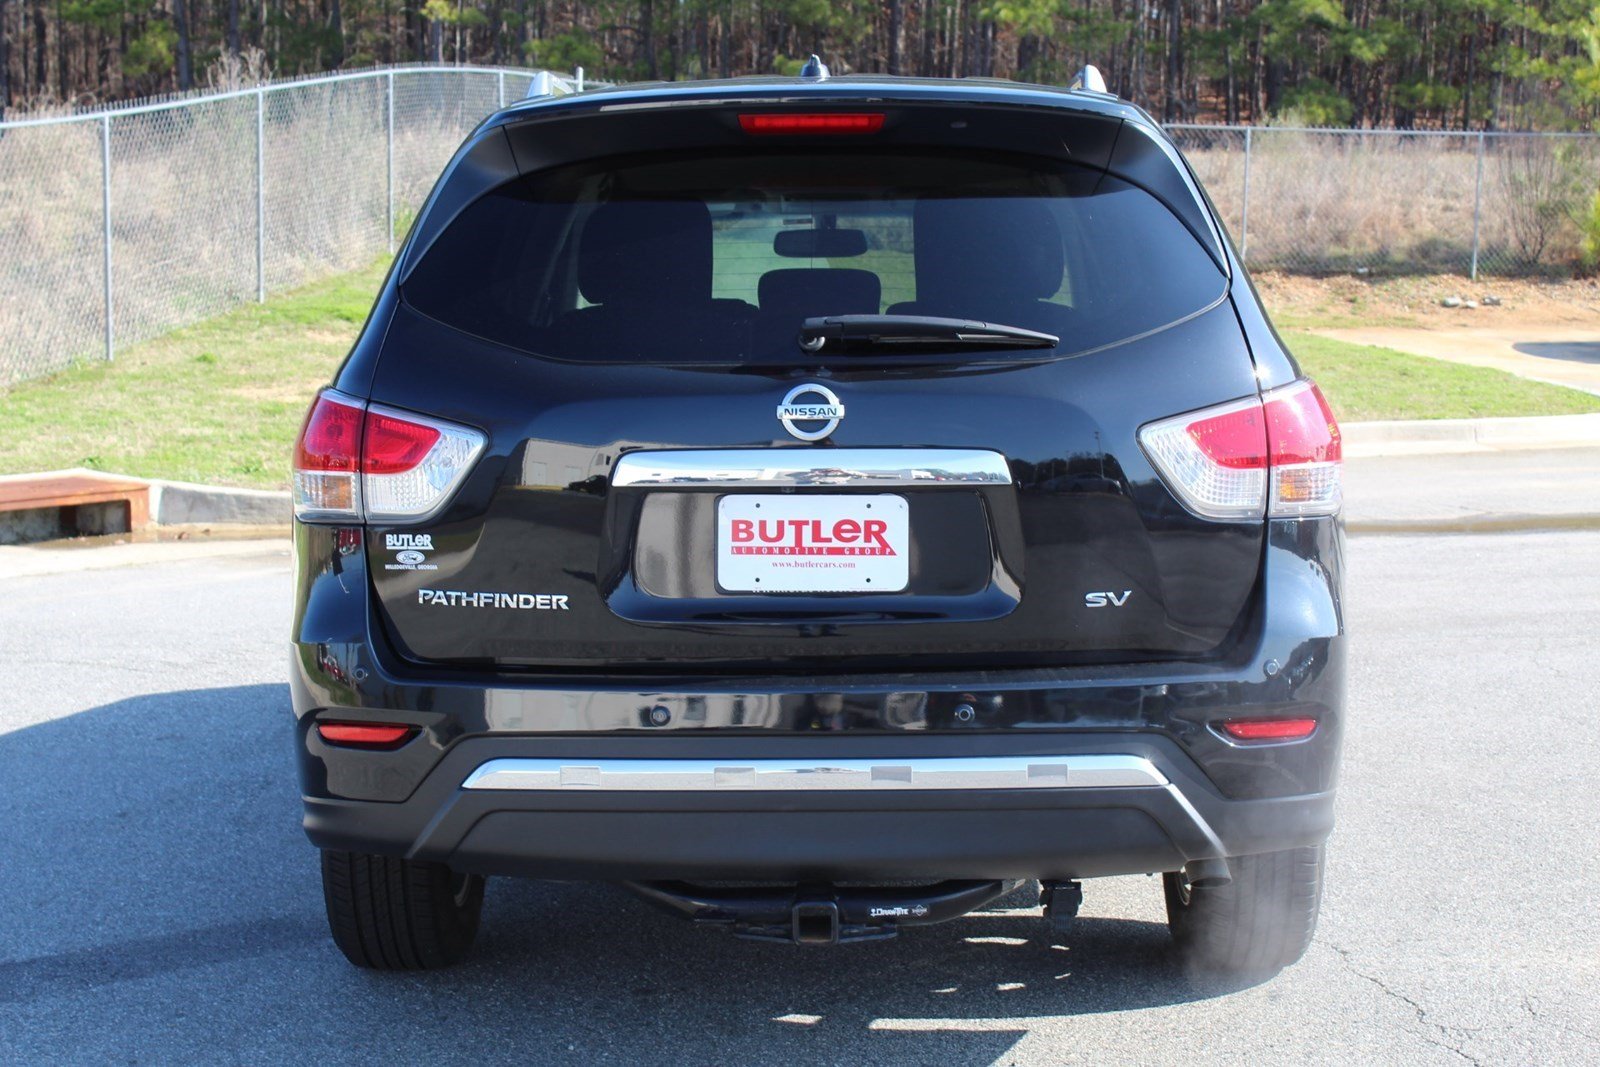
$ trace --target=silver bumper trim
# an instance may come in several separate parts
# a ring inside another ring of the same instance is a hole
[[[693,487],[710,485],[727,487],[818,486],[919,486],[929,488],[1011,484],[1012,477],[1004,456],[994,451],[967,449],[869,448],[773,448],[720,450],[646,451],[628,453],[619,458],[611,476],[613,486]]]
[[[556,759],[499,758],[482,763],[462,784],[467,790],[683,791],[701,792],[737,790],[798,791],[1082,789],[1168,786],[1168,780],[1149,760],[1131,755],[1093,754],[1076,756],[942,757],[908,759],[782,760],[615,759],[585,762]]]

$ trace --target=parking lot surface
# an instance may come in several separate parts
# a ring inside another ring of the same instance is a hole
[[[1027,901],[882,943],[810,949],[742,942],[660,916],[615,887],[490,881],[479,951],[469,964],[443,973],[396,976],[355,971],[326,936],[314,854],[299,832],[285,679],[289,562],[285,550],[155,560],[135,566],[0,580],[0,1062],[222,1062],[1079,1063],[1178,1062],[1593,1063],[1600,1059],[1600,908],[1595,907],[1600,759],[1600,532],[1359,537],[1350,540],[1351,728],[1321,927],[1307,959],[1269,983],[1231,992],[1194,988],[1170,965],[1158,879],[1132,878],[1088,882],[1083,917],[1069,936],[1056,940]]]

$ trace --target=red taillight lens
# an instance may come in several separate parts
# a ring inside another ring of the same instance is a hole
[[[761,135],[829,134],[868,134],[881,131],[886,117],[881,113],[765,113],[761,114],[740,114],[739,119],[741,128],[748,134]]]
[[[1323,394],[1313,382],[1306,381],[1270,393],[1265,403],[1272,462],[1274,466],[1342,461],[1342,446],[1339,428]]]
[[[1289,518],[1337,513],[1342,503],[1342,444],[1340,430],[1322,392],[1309,379],[1264,394],[1272,468],[1269,514],[1273,517]]]
[[[415,731],[415,727],[393,724],[348,723],[319,723],[317,729],[320,737],[325,741],[336,744],[369,747],[388,747],[396,745],[410,737]]]
[[[1299,517],[1336,514],[1341,504],[1342,451],[1338,426],[1321,392],[1307,379],[1254,397],[1151,423],[1139,429],[1139,441],[1165,481],[1189,510],[1203,517],[1222,520]]]
[[[297,471],[357,471],[359,462],[364,410],[322,394],[317,399],[309,412],[296,447],[294,465]]]
[[[1234,470],[1253,470],[1267,466],[1267,434],[1259,405],[1252,404],[1226,413],[1190,423],[1187,427],[1187,433],[1210,459],[1220,466]]]
[[[360,521],[361,501],[359,467],[363,424],[366,414],[362,406],[323,392],[315,401],[303,427],[294,453],[293,498],[295,515],[302,520],[325,521]]]
[[[1308,737],[1316,730],[1318,723],[1316,719],[1308,718],[1256,720],[1230,720],[1218,724],[1223,732],[1233,739],[1243,741],[1290,740]]]
[[[439,429],[385,414],[371,413],[367,418],[363,440],[362,469],[366,474],[395,474],[412,470],[424,459],[442,435]]]

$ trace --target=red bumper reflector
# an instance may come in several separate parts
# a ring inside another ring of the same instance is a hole
[[[1221,729],[1232,738],[1245,741],[1297,739],[1307,737],[1317,729],[1317,720],[1308,718],[1227,721],[1220,724]]]
[[[738,119],[745,133],[760,135],[829,134],[866,134],[881,131],[886,117],[881,113],[768,113],[764,114],[741,114]]]
[[[413,731],[412,727],[403,725],[383,724],[319,723],[317,728],[319,734],[324,741],[338,744],[368,746],[386,746],[393,745],[407,738]]]

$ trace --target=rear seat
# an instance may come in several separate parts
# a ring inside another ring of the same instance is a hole
[[[591,361],[650,359],[693,359],[714,342],[719,353],[726,352],[728,335],[747,330],[756,310],[743,301],[712,299],[712,221],[705,203],[686,201],[620,202],[601,205],[589,217],[581,233],[578,251],[578,286],[583,298],[595,305],[565,313],[553,327],[555,354]]]
[[[795,330],[805,318],[825,315],[876,314],[880,310],[881,282],[875,273],[860,269],[797,268],[768,271],[759,279],[758,296],[762,318],[792,318]]]

